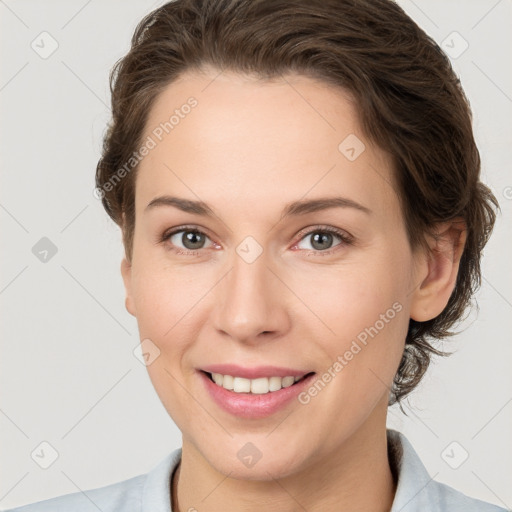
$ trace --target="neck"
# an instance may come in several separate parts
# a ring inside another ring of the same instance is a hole
[[[327,457],[305,468],[301,471],[283,478],[273,478],[266,481],[240,480],[228,477],[214,470],[196,450],[191,443],[183,441],[182,458],[173,478],[172,493],[172,512],[182,512],[190,510],[200,510],[206,512],[220,510],[236,510],[242,512],[249,512],[261,510],[287,512],[302,510],[327,512],[345,510],[353,512],[371,511],[376,512],[389,512],[395,495],[396,485],[389,463],[386,431],[385,426],[377,430],[363,426]]]

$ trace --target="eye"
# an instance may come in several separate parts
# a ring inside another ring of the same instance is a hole
[[[316,228],[306,233],[296,245],[300,249],[307,250],[311,250],[319,252],[332,253],[331,249],[340,245],[348,245],[352,243],[351,237],[346,233],[335,228],[327,227],[323,227],[321,228]],[[300,247],[302,242],[307,240],[310,239],[309,244],[308,242],[309,247]],[[332,245],[336,238],[340,241]]]
[[[317,253],[330,254],[338,249],[335,247],[349,245],[353,243],[352,237],[345,232],[335,228],[329,227],[316,227],[308,232],[299,234],[301,240],[291,248],[296,248]],[[212,242],[210,238],[202,231],[196,227],[182,226],[165,232],[159,242],[168,244],[169,249],[179,254],[191,255],[195,252],[211,247],[220,248],[216,243]],[[300,245],[310,238],[309,247],[303,247]],[[338,244],[334,242],[338,239]]]
[[[162,237],[162,242],[170,242],[172,247],[176,252],[189,251],[194,251],[206,248],[213,244],[206,234],[196,228],[191,228],[181,227],[165,233]],[[210,241],[210,245],[205,245],[207,241]]]

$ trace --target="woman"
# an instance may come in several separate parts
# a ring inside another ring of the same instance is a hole
[[[96,173],[97,191],[108,214],[121,226],[126,254],[122,264],[127,310],[137,318],[147,368],[157,394],[182,433],[183,445],[147,474],[83,494],[78,493],[15,509],[20,511],[91,510],[206,511],[245,510],[504,511],[432,480],[404,435],[386,428],[387,405],[403,400],[419,383],[433,354],[442,355],[433,342],[448,336],[454,323],[461,318],[480,278],[480,254],[494,225],[496,202],[490,190],[479,181],[480,159],[474,140],[468,103],[445,54],[390,0],[175,0],[149,14],[137,27],[129,53],[116,65],[112,78],[112,118]]]

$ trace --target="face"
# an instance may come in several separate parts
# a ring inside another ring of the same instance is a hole
[[[215,470],[235,478],[268,480],[304,471],[346,448],[359,436],[384,431],[389,389],[402,355],[415,289],[423,268],[409,245],[388,155],[363,136],[351,98],[342,91],[306,77],[292,75],[281,81],[264,82],[211,70],[201,74],[185,74],[161,93],[149,114],[144,139],[156,142],[142,161],[136,178],[136,218],[132,259],[121,266],[127,291],[127,308],[137,319],[141,338],[158,357],[147,366],[150,378],[163,404],[183,434],[184,449]],[[208,373],[222,374],[222,387],[210,380]],[[172,129],[161,127],[175,112]],[[292,387],[286,376],[301,378]],[[252,386],[254,393],[236,393]],[[265,393],[269,385],[282,389]]]

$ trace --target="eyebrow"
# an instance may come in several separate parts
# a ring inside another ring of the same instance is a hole
[[[352,208],[368,214],[372,213],[370,209],[350,199],[341,197],[326,197],[308,200],[298,200],[287,204],[284,208],[280,219],[291,216],[298,216],[333,208]],[[144,209],[147,211],[157,207],[168,206],[174,207],[185,212],[208,217],[216,217],[215,213],[205,202],[192,200],[167,195],[154,198]]]

